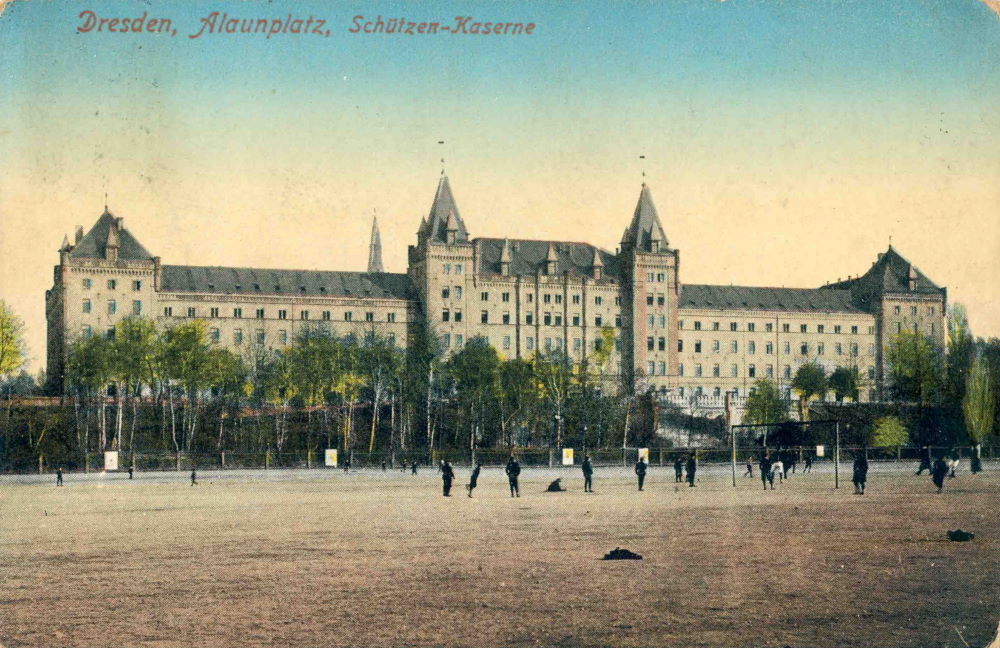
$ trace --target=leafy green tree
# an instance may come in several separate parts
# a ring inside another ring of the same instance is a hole
[[[4,301],[0,299],[0,379],[16,371],[24,364],[25,358],[24,329],[22,321]]]
[[[942,351],[934,339],[913,331],[902,331],[894,336],[885,352],[888,366],[888,384],[891,395],[898,404],[915,405],[915,416],[910,425],[911,438],[919,445],[936,445],[942,441],[940,421],[935,420],[933,406],[939,405],[944,379]]]
[[[994,376],[987,362],[981,358],[976,358],[973,362],[967,378],[963,407],[966,429],[969,438],[975,446],[975,455],[972,462],[972,472],[981,472],[981,444],[993,431],[997,405],[997,386],[994,380]]]
[[[477,430],[482,434],[488,408],[496,400],[501,361],[495,349],[483,338],[477,337],[471,339],[459,352],[452,355],[448,362],[448,371],[455,387],[455,394],[464,415],[464,419],[469,427],[468,431],[469,437],[468,447],[473,450],[476,446]]]
[[[771,423],[779,423],[788,420],[787,404],[782,397],[777,386],[773,381],[766,379],[758,379],[754,384],[748,397],[744,417],[744,421],[749,424],[760,425]]]
[[[950,306],[947,321],[947,334],[948,338],[946,359],[945,387],[946,402],[957,404],[963,403],[968,373],[976,355],[975,340],[969,328],[965,306],[957,303]]]
[[[816,362],[803,363],[798,369],[791,383],[791,388],[799,395],[802,420],[808,420],[808,401],[814,397],[824,398],[828,388],[828,384],[825,370],[823,366]]]
[[[66,385],[74,397],[74,405],[77,415],[77,431],[80,447],[86,456],[89,452],[89,435],[91,412],[96,410],[99,436],[99,451],[105,450],[107,441],[105,390],[112,377],[112,343],[104,337],[96,336],[80,336],[70,342],[68,347],[65,373]],[[80,411],[80,402],[84,403],[82,417]]]
[[[216,451],[221,451],[224,447],[224,424],[227,407],[231,414],[235,414],[239,409],[241,398],[246,392],[246,386],[248,382],[248,371],[241,358],[228,350],[221,348],[211,348],[208,355],[207,380],[213,391],[219,410],[217,425]]]
[[[160,347],[166,374],[170,380],[175,381],[183,388],[187,399],[182,427],[184,431],[184,445],[187,452],[191,451],[197,428],[201,392],[210,386],[210,347],[208,343],[206,324],[202,319],[176,325],[167,329],[164,334],[164,344]],[[176,439],[176,431],[174,428],[175,449],[179,451]],[[171,389],[171,412],[174,409]]]
[[[396,382],[396,378],[402,367],[403,357],[399,348],[386,338],[372,331],[365,339],[360,348],[360,356],[358,366],[371,395],[372,413],[369,445],[368,449],[371,453],[376,447],[376,432],[380,417],[380,408],[388,390],[392,389]]]
[[[563,437],[565,404],[574,380],[574,369],[572,361],[564,351],[556,350],[549,352],[536,354],[533,361],[535,378],[537,387],[543,398],[551,404],[555,427],[554,439],[550,439],[550,443],[554,441],[554,447],[561,447]]]
[[[893,447],[897,447],[905,445],[909,442],[909,434],[901,420],[895,416],[886,416],[877,420],[872,430],[870,441],[870,445],[880,448]]]
[[[139,317],[126,317],[115,326],[115,336],[111,346],[111,376],[116,386],[116,420],[112,448],[122,448],[124,402],[127,397],[131,406],[131,422],[129,436],[129,444],[133,466],[135,459],[134,440],[138,416],[138,402],[141,395],[143,385],[152,385],[157,346],[156,341],[157,334],[155,324],[150,320]]]
[[[859,392],[860,378],[859,371],[857,366],[846,367],[842,366],[838,366],[831,374],[828,380],[829,388],[834,392],[836,400],[840,402],[847,398],[857,402]]]
[[[435,385],[435,380],[439,373],[442,354],[439,341],[432,329],[426,322],[421,319],[413,327],[406,349],[405,364],[405,381],[404,390],[409,412],[415,417],[421,413],[424,426],[424,439],[428,448],[433,448],[435,440],[433,421],[433,396]]]
[[[497,398],[499,407],[500,431],[497,441],[499,446],[512,446],[516,444],[513,434],[514,429],[526,427],[537,406],[538,393],[534,385],[534,371],[530,362],[521,358],[512,358],[501,363],[498,372]]]
[[[265,398],[274,408],[275,433],[274,438],[275,447],[278,452],[282,452],[288,437],[288,412],[290,401],[298,395],[298,383],[295,376],[293,359],[294,351],[290,348],[284,348],[274,353],[273,359],[267,366],[267,372],[265,380]]]

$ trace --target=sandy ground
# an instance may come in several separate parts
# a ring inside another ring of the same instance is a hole
[[[913,477],[911,465],[873,466],[868,495],[854,496],[849,482],[834,491],[830,472],[797,475],[773,491],[764,491],[757,480],[742,479],[734,490],[727,467],[701,470],[698,488],[676,487],[671,469],[652,468],[645,492],[636,492],[633,474],[623,469],[599,468],[593,494],[583,494],[579,470],[525,470],[520,498],[510,499],[501,470],[485,468],[472,500],[463,491],[469,470],[460,468],[453,498],[442,498],[436,473],[297,471],[199,473],[199,486],[189,486],[188,473],[141,473],[131,483],[122,475],[68,475],[65,488],[55,488],[54,477],[0,477],[0,645],[18,646],[646,646],[939,647],[986,646],[1000,618],[1000,473],[994,465],[984,474],[948,480],[945,493],[937,496],[928,477]],[[621,545],[641,554],[643,561],[600,561],[601,555]],[[976,532],[972,542],[949,542],[944,532],[959,527]],[[563,476],[569,493],[542,493],[552,477]]]

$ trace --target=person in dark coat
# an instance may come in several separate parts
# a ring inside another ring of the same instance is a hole
[[[932,481],[937,488],[938,493],[942,492],[945,477],[948,471],[948,467],[942,456],[938,457],[931,468]]]
[[[746,470],[743,476],[746,477],[753,478],[753,465],[751,457],[747,457],[746,462]]]
[[[56,473],[56,485],[59,486],[63,486],[63,473],[61,467],[58,467]]]
[[[482,463],[478,460],[470,476],[470,480],[467,486],[468,497],[472,498],[472,491],[476,488],[478,479],[481,469]]]
[[[592,487],[593,467],[589,455],[585,455],[582,465],[582,468],[584,479],[585,492],[593,492]]]
[[[675,477],[675,483],[683,483],[683,461],[681,455],[676,455],[674,463]]]
[[[411,465],[411,475],[417,475],[417,470],[418,466],[417,461],[414,460]]]
[[[635,470],[638,480],[638,490],[643,492],[643,486],[647,471],[647,465],[645,461],[641,458],[637,462],[635,466]]]
[[[921,457],[920,463],[916,472],[915,475],[920,476],[925,469],[930,473],[933,473],[932,467],[931,456],[929,447],[925,446],[923,449],[924,453]]]
[[[686,464],[686,468],[687,480],[689,487],[695,487],[695,478],[697,466],[695,453],[691,453]]]
[[[807,473],[811,472],[811,470],[813,463],[813,459],[812,452],[810,451],[805,453],[804,462],[805,466],[803,471]]]
[[[197,485],[196,475],[196,471],[197,470],[193,469],[190,476],[191,482],[191,486],[193,486]]]
[[[774,487],[774,476],[770,466],[772,462],[768,451],[764,450],[760,456],[759,464],[760,474],[764,489],[767,490],[769,483],[772,491]]]
[[[441,465],[441,472],[443,483],[443,495],[446,497],[450,496],[450,492],[454,478],[454,472],[452,466],[447,461],[443,461]]]
[[[853,482],[855,489],[855,494],[864,494],[865,490],[868,468],[868,463],[863,451],[855,458],[853,465]]]
[[[519,497],[519,490],[518,477],[521,471],[520,463],[512,456],[511,456],[505,468],[505,471],[508,477],[511,495],[511,497]]]
[[[128,469],[128,477],[131,481],[133,478],[134,468],[130,466]]]

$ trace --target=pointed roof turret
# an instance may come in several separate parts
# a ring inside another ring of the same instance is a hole
[[[549,242],[548,247],[546,259],[547,262],[554,262],[558,260],[558,259],[553,242]]]
[[[120,247],[118,231],[118,223],[116,219],[108,230],[108,233],[105,244],[105,248],[118,248]]]
[[[373,215],[373,221],[371,233],[368,266],[367,272],[372,273],[385,273],[382,261],[382,251],[379,228],[377,222],[377,217]]]
[[[150,261],[154,258],[121,223],[121,219],[117,219],[106,209],[95,224],[71,251],[71,258],[90,258],[105,259],[109,240],[118,250],[118,258],[125,260],[145,260]]]
[[[593,250],[593,254],[592,267],[596,268],[601,267],[604,265],[601,258],[598,248],[595,247]]]
[[[647,252],[657,252],[667,247],[668,241],[663,229],[648,186],[643,182],[639,198],[635,209],[632,221],[622,242],[632,246],[637,250]]]
[[[449,230],[455,233],[454,239],[455,243],[468,243],[468,233],[461,217],[453,196],[447,176],[442,175],[438,185],[426,224],[422,231],[431,241],[443,243],[448,241],[447,233]]]
[[[510,243],[509,239],[505,238],[503,244],[500,257],[500,263],[512,263],[512,255]]]
[[[64,234],[64,238],[62,243],[59,249],[60,252],[67,251],[71,248],[68,237],[69,236]]]

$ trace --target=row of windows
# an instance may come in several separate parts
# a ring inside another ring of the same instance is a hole
[[[774,365],[769,364],[764,367],[764,372],[763,376],[758,375],[756,364],[749,364],[746,368],[746,377],[751,378],[765,377],[768,378],[774,378]],[[792,379],[792,369],[790,365],[784,365],[781,376],[785,379]],[[729,368],[729,377],[735,378],[740,377],[738,365],[732,364]],[[713,364],[711,370],[711,377],[721,377],[722,370],[719,364]],[[695,364],[693,377],[703,377],[703,368],[702,364]],[[869,379],[875,379],[876,375],[876,370],[874,366],[867,367],[867,374]],[[681,362],[678,366],[678,376],[685,377],[685,365]],[[650,375],[666,375],[665,373],[655,374],[652,373],[653,362],[649,362]],[[661,361],[660,366],[665,365]]]
[[[656,305],[663,306],[665,303],[665,295],[662,293],[660,293],[655,296]],[[647,305],[654,305],[654,294],[648,293],[646,297],[646,301]]]
[[[927,315],[932,316],[936,314],[936,306],[927,306]],[[910,306],[910,315],[914,317],[918,316],[918,306]],[[894,315],[901,315],[901,305],[894,305]]]
[[[678,396],[683,397],[687,394],[687,390],[690,389],[692,395],[696,397],[704,397],[704,392],[703,387],[699,386],[688,388],[680,385],[677,389]],[[782,398],[787,399],[791,399],[791,388],[786,386],[782,388]],[[713,388],[712,396],[717,398],[721,397],[722,393],[721,387],[717,386]],[[877,391],[873,389],[869,391],[868,396],[870,401],[877,401]],[[740,392],[739,388],[733,388],[734,396],[740,396]],[[666,391],[666,388],[661,388],[661,392]],[[753,387],[748,392],[753,393]]]
[[[897,334],[902,332],[903,326],[901,322],[896,322],[895,327],[895,331]],[[918,322],[913,322],[910,327],[913,333],[918,332]],[[932,335],[936,333],[936,328],[935,323],[931,322],[930,325],[930,332]]]
[[[464,340],[463,335],[446,333],[440,336],[441,345],[445,348],[451,348],[454,341],[454,348],[461,348]],[[543,340],[539,340],[539,344],[547,351],[564,349],[564,342],[562,338],[547,337]],[[525,340],[525,346],[528,351],[534,350],[536,339],[532,336],[527,336]],[[581,351],[583,347],[583,339],[574,337],[572,345],[573,351]],[[502,349],[507,350],[511,349],[511,336],[505,334],[502,338]],[[603,345],[603,340],[598,339],[593,342],[594,351],[600,351]],[[621,339],[615,339],[614,344],[616,351],[621,351]],[[479,336],[489,344],[490,340],[489,336]]]
[[[245,339],[243,329],[234,329],[233,334],[232,343],[236,346],[243,346]],[[210,328],[208,331],[209,342],[217,344],[221,342],[221,331],[217,328]],[[281,329],[276,332],[276,339],[279,344],[287,345],[289,341],[289,335],[287,330]],[[265,344],[266,338],[266,334],[264,329],[257,329],[254,333],[254,339],[257,344],[261,345]],[[90,337],[94,334],[91,326],[82,326],[82,332],[83,336]],[[106,332],[106,336],[110,341],[115,338],[115,327],[109,327]],[[386,338],[389,344],[395,345],[396,339],[394,334],[389,334]],[[348,334],[347,338],[353,341],[353,334]]]
[[[83,289],[88,290],[94,286],[91,278],[84,278],[82,281],[82,285]],[[108,279],[106,285],[109,290],[117,290],[117,279]],[[131,282],[133,291],[138,291],[142,289],[142,280],[135,280]]]
[[[666,279],[666,273],[659,273],[647,272],[647,282],[653,282],[654,280],[657,282],[664,282]]]
[[[446,286],[441,289],[442,299],[462,299],[463,291],[461,286]],[[546,293],[542,295],[542,302],[548,304],[548,303],[563,304],[563,295],[560,293]],[[572,304],[577,305],[581,304],[581,295],[575,294],[570,296]],[[508,304],[510,300],[510,292],[501,292],[501,301]],[[489,291],[482,291],[480,294],[481,301],[489,301]],[[534,293],[526,293],[525,299],[529,303],[534,303]],[[602,305],[603,301],[603,296],[595,296],[595,305]],[[620,297],[615,296],[615,305],[620,305]]]
[[[564,321],[561,313],[545,312],[542,317],[542,324],[548,326],[562,326]],[[458,309],[442,309],[442,321],[447,322],[451,321],[458,322],[464,321],[462,311]],[[581,326],[581,316],[575,313],[568,321],[575,327]],[[480,323],[489,325],[490,321],[489,311],[481,311]],[[501,314],[501,324],[510,324],[511,320],[510,313],[506,311]],[[534,325],[534,313],[525,313],[525,325]],[[595,327],[600,327],[604,325],[602,316],[594,316]],[[615,327],[621,327],[621,315],[615,315]]]
[[[812,348],[817,355],[825,355],[826,343],[817,343],[812,347],[807,342],[801,342],[799,346],[799,353],[807,356]],[[757,351],[757,343],[753,341],[748,341],[745,346],[746,353],[753,356]],[[770,355],[774,353],[774,343],[769,341],[763,345],[765,355]],[[833,346],[835,356],[844,355],[844,345],[836,342]],[[848,347],[850,355],[855,358],[858,354],[858,343],[850,343]],[[721,352],[721,344],[719,340],[712,340],[711,350],[714,354]],[[730,353],[739,353],[739,342],[731,341],[728,346]],[[783,342],[783,352],[786,356],[792,353],[792,346],[790,342]],[[703,345],[701,340],[695,340],[694,345],[694,353],[701,353]],[[677,352],[684,352],[684,343],[683,339],[677,339]],[[875,356],[875,344],[868,344],[868,356]],[[653,337],[647,337],[647,346],[649,350],[653,350]],[[665,338],[659,337],[660,350],[664,350]]]
[[[823,324],[816,324],[814,332],[821,334],[826,333],[827,326]],[[773,332],[774,328],[774,322],[766,322],[764,325],[764,332]],[[756,332],[756,323],[750,322],[746,324],[746,332]],[[809,324],[799,324],[799,333],[809,333]],[[729,322],[729,330],[734,332],[740,330],[737,322]],[[841,325],[834,325],[831,330],[835,334],[842,334],[843,329]],[[791,333],[791,325],[788,323],[782,323],[782,332],[787,333]],[[702,330],[702,321],[694,321],[693,326],[693,330],[698,331]],[[850,325],[850,334],[858,334],[859,325]],[[720,322],[712,322],[711,330],[716,331],[720,330]],[[869,335],[874,335],[874,326],[868,326],[867,331]],[[683,330],[685,326],[685,322],[681,319],[678,323],[678,328]]]
[[[196,307],[187,307],[185,317],[194,318],[198,317],[198,311]],[[217,307],[209,307],[209,318],[220,318],[220,309]],[[311,314],[309,310],[300,310],[299,315],[299,320],[311,320]],[[331,311],[325,310],[320,313],[320,320],[329,321],[333,318]],[[256,319],[265,319],[267,311],[263,308],[257,308],[255,314]],[[288,319],[288,311],[280,308],[277,312],[277,319],[282,320]],[[238,307],[233,309],[232,318],[239,319],[243,317],[243,309]],[[173,318],[173,307],[167,305],[164,309],[164,316]],[[353,311],[345,311],[343,315],[343,321],[353,321]],[[376,321],[374,312],[366,312],[364,321],[371,322]],[[386,322],[392,323],[396,321],[396,313],[391,312],[386,314]]]
[[[132,303],[132,315],[141,316],[143,312],[142,302],[139,300],[134,300]],[[116,300],[107,300],[107,314],[114,315],[118,313],[118,305]],[[92,302],[89,298],[82,301],[82,311],[84,314],[88,314],[92,312]]]

